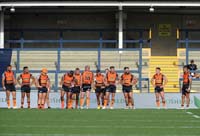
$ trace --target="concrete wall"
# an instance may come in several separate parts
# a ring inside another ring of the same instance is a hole
[[[200,28],[200,17],[197,15],[183,15],[169,14],[171,15],[164,14],[158,15],[160,14],[144,14],[130,13],[126,13],[127,17],[124,23],[125,23],[126,28],[152,28],[153,35],[152,36],[152,55],[172,55],[170,56],[176,55],[176,29],[178,25],[181,28]],[[47,14],[14,14],[6,15],[5,28],[66,28],[116,28],[117,24],[117,20],[113,11],[108,13],[85,13]],[[62,35],[64,39],[99,39],[99,33],[93,32],[85,32],[87,33],[79,32],[66,32]],[[25,39],[59,39],[59,33],[55,32],[42,33],[38,32],[27,32],[23,34]],[[158,34],[158,28],[159,24],[171,24],[171,35],[167,37],[160,37]],[[98,44],[64,44],[64,47],[98,47]],[[6,34],[5,39],[19,39],[20,35],[19,33],[11,32]],[[107,33],[103,33],[105,39],[117,39],[117,33],[113,32]],[[137,39],[138,35],[126,32],[124,37],[128,39]],[[24,47],[47,47],[47,44],[28,44]],[[190,36],[191,39],[200,39],[199,33],[192,33]],[[117,47],[117,45],[109,44],[105,44],[104,47]],[[48,47],[58,47],[59,45],[53,44],[49,44]],[[127,45],[124,47],[136,47],[136,45]],[[7,45],[7,47],[15,47],[19,45],[13,45],[11,46]],[[144,35],[147,39],[148,34]],[[183,37],[185,35],[180,35]],[[193,46],[198,46],[197,44]]]

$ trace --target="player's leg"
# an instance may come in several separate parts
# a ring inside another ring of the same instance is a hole
[[[52,108],[50,106],[49,93],[48,91],[47,93],[45,102],[47,103],[47,104],[48,109]]]
[[[28,108],[30,108],[30,92],[28,92],[26,93],[27,101]]]
[[[104,106],[104,102],[105,94],[105,88],[104,88],[102,93],[101,96],[101,102],[102,108]]]
[[[110,92],[111,90],[111,96],[110,109],[113,109],[114,107],[115,100],[116,86],[112,86]]]
[[[41,109],[42,107],[42,92],[39,92],[38,95],[38,109]]]
[[[186,107],[188,108],[190,104],[190,93],[186,93]]]
[[[78,109],[79,100],[79,96],[80,94],[78,91],[76,94],[76,99],[75,108]]]
[[[100,109],[100,92],[96,90],[96,94],[97,104],[97,108]]]
[[[157,108],[160,108],[160,101],[159,97],[160,95],[157,91],[155,94],[156,100],[156,104]]]
[[[165,109],[166,107],[165,95],[164,91],[161,91],[160,94],[162,101],[162,105]]]
[[[66,93],[66,99],[67,97],[66,104],[66,109],[71,109],[71,97],[70,99],[71,95],[71,93],[72,92],[68,91]]]
[[[6,96],[7,106],[9,110],[10,108],[10,91],[8,90],[6,90]]]
[[[41,96],[42,96],[41,104],[41,108],[44,109],[45,108],[45,104],[47,93],[48,92],[43,92]]]
[[[84,100],[85,92],[86,91],[82,90],[80,96],[80,108],[82,109],[84,104]]]
[[[123,90],[124,97],[126,106],[126,109],[128,109],[128,93]]]
[[[128,104],[129,108],[133,109],[134,107],[133,93],[131,90],[128,94]]]
[[[185,94],[182,94],[182,95],[181,99],[182,97],[181,102],[181,108],[184,109],[185,99]]]
[[[14,91],[16,90],[12,91],[13,105],[14,110],[16,107],[17,109],[16,100],[16,91]]]
[[[21,93],[21,107],[22,109],[24,105],[24,101],[25,95],[26,94],[23,90]]]
[[[104,105],[103,109],[105,109],[107,107],[110,94],[109,90],[107,89],[105,94],[104,101]]]
[[[89,88],[86,92],[86,108],[88,109],[90,106],[90,90]]]
[[[62,89],[60,93],[61,97],[60,95],[61,103],[61,109],[64,109],[65,104],[64,101],[65,91],[63,90]]]

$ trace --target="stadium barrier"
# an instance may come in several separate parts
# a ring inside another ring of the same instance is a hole
[[[142,108],[156,108],[155,99],[155,94],[151,93],[138,93],[134,94],[134,99],[135,107],[139,109]],[[166,93],[165,95],[167,108],[174,109],[180,108],[181,104],[181,93]],[[50,104],[52,108],[60,108],[60,93],[53,92],[55,93],[50,93]],[[196,93],[191,93],[190,102],[190,108],[200,108],[200,94]],[[123,93],[116,93],[114,108],[125,108],[125,105]],[[31,108],[37,108],[37,92],[31,92]],[[0,99],[1,107],[6,108],[7,106],[5,96],[5,92],[0,92]],[[96,97],[95,93],[91,93],[91,99],[90,108],[97,108]],[[20,107],[21,92],[17,92],[17,106]],[[26,98],[24,107],[27,107]]]

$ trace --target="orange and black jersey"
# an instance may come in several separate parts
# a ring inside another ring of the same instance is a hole
[[[74,85],[77,86],[81,86],[81,77],[82,79],[81,74],[74,74]]]
[[[26,85],[30,84],[30,80],[32,76],[32,74],[30,73],[23,73],[19,75],[21,76],[20,77],[22,80],[22,84],[28,84]]]
[[[65,74],[63,77],[63,84],[66,86],[71,86],[71,85],[74,80],[74,76],[70,76],[69,74]]]
[[[155,85],[158,86],[162,86],[163,84],[164,79],[164,75],[161,73],[159,74],[155,74],[153,77],[153,78],[155,81]]]
[[[89,71],[84,71],[82,74],[82,83],[85,84],[92,84],[93,80],[93,72]]]
[[[95,86],[98,87],[104,86],[104,82],[105,78],[103,74],[98,74],[100,75],[96,74],[95,77]]]
[[[50,80],[48,76],[49,75],[43,75],[41,74],[38,79],[39,85],[45,87],[49,84],[48,83]]]
[[[15,79],[14,76],[14,72],[12,71],[5,71],[3,75],[5,79],[5,81],[4,79],[5,84],[13,84]]]
[[[131,86],[134,78],[134,76],[130,73],[126,74],[128,73],[125,73],[121,75],[121,77],[122,85],[127,86]]]
[[[183,84],[189,84],[190,82],[191,76],[189,72],[184,72],[183,77]]]
[[[115,84],[115,83],[118,79],[118,74],[115,72],[111,73],[113,72],[108,72],[106,76],[107,82],[109,84]]]

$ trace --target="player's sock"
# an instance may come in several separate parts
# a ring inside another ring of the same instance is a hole
[[[159,107],[160,107],[160,101],[158,100],[156,100],[156,106]]]
[[[28,108],[30,108],[30,101],[28,101],[27,104],[28,104]]]
[[[104,107],[106,107],[108,102],[108,100],[106,99],[104,99]]]
[[[112,99],[111,102],[111,107],[115,106],[114,105],[115,99]]]
[[[78,104],[79,100],[77,98],[76,100],[76,108],[78,108]]]
[[[38,109],[41,109],[41,105],[39,103],[38,105]]]
[[[165,107],[166,107],[166,102],[164,101],[162,101],[162,106]]]
[[[84,98],[81,98],[80,101],[80,106],[82,107],[84,103]]]
[[[41,109],[44,109],[44,104],[41,104]]]
[[[90,98],[86,98],[86,103],[88,109],[90,105]]]
[[[10,100],[8,98],[7,102],[7,106],[10,107]]]
[[[16,107],[16,98],[13,98],[13,106]]]
[[[24,102],[21,102],[21,108],[23,108]]]
[[[68,109],[71,109],[72,107],[72,99],[68,99]]]

